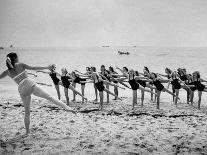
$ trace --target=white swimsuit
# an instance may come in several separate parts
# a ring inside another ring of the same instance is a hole
[[[18,90],[21,96],[26,96],[31,95],[33,90],[33,85],[34,87],[36,83],[31,79],[28,77],[27,77],[24,79],[19,83]],[[21,76],[22,74],[26,72],[27,71],[24,71],[14,77],[13,78],[14,80]]]

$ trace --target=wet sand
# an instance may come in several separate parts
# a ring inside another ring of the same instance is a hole
[[[90,102],[84,104],[78,103],[72,103],[72,106],[80,112],[74,114],[60,110],[56,107],[44,100],[38,99],[33,99],[31,106],[31,134],[27,137],[22,137],[25,131],[23,120],[24,116],[24,109],[21,105],[21,101],[19,97],[7,98],[2,95],[0,102],[1,119],[0,120],[0,141],[1,145],[0,150],[0,154],[76,154],[122,154],[126,155],[145,154],[190,154],[194,155],[199,154],[207,154],[207,106],[203,102],[200,110],[196,110],[197,103],[193,106],[183,103],[179,103],[177,109],[172,102],[161,102],[160,110],[156,110],[156,104],[146,99],[143,107],[141,107],[139,102],[135,109],[131,111],[131,106],[132,98],[123,98],[123,101],[112,101],[108,104],[105,103],[103,111],[97,111],[98,104],[94,104]]]

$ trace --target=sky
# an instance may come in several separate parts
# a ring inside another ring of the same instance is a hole
[[[180,47],[187,46],[194,46],[202,47],[207,46],[207,0],[0,0],[0,46],[8,46],[12,44],[15,46],[21,47],[60,46],[100,46],[104,45],[117,46],[176,46]]]

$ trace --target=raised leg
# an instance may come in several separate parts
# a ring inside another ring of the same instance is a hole
[[[73,110],[61,101],[56,99],[51,96],[45,91],[38,86],[36,86],[38,85],[34,86],[33,90],[33,94],[38,97],[40,97],[48,100],[52,102],[58,106],[64,109],[64,110],[74,112]]]

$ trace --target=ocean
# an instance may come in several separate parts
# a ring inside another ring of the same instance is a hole
[[[0,50],[0,73],[6,69],[5,63],[5,59],[6,55],[10,52],[17,52],[20,61],[30,65],[43,66],[50,64],[57,64],[57,72],[60,72],[61,67],[66,67],[70,73],[74,68],[83,72],[87,66],[93,66],[97,67],[97,71],[99,71],[102,64],[104,64],[107,68],[110,66],[116,67],[115,66],[121,67],[125,66],[130,69],[132,68],[141,72],[143,71],[143,67],[146,66],[153,72],[164,73],[165,68],[168,67],[173,70],[175,70],[179,67],[185,67],[190,74],[193,71],[200,71],[202,78],[207,79],[207,48],[191,48],[165,47],[63,47],[58,47],[54,48],[7,48],[3,50]],[[9,78],[5,78],[0,80],[0,93],[10,95],[18,95],[17,88],[16,84]],[[43,74],[39,73],[37,78],[35,78],[36,81],[48,84],[52,84],[52,81],[48,75]],[[94,99],[94,92],[92,84],[86,84],[86,96],[90,99]],[[41,86],[54,95],[56,95],[55,89],[53,87]],[[127,90],[123,91],[121,89],[120,94],[122,96],[131,96],[131,91]],[[130,55],[118,55],[118,51],[130,52]],[[63,100],[64,98],[63,91],[61,89],[62,95]],[[70,91],[70,99],[72,99],[72,94]],[[76,89],[80,90],[79,85]],[[112,86],[109,90],[113,90]]]

